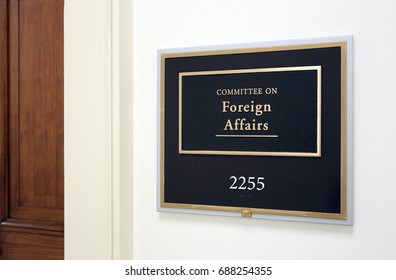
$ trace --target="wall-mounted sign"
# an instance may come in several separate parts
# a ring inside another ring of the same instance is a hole
[[[352,61],[352,37],[338,37],[325,39],[268,43],[250,45],[168,50],[159,50],[159,97],[160,101],[159,178],[159,210],[227,215],[346,224],[352,224],[352,147],[352,93],[351,89]]]

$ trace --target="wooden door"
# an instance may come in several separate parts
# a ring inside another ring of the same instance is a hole
[[[64,237],[63,215],[64,195],[64,125],[63,116],[64,92],[63,47],[64,43],[63,20],[64,0],[0,0],[0,204],[0,259],[63,259]]]

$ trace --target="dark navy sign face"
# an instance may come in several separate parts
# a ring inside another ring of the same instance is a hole
[[[346,42],[337,42],[310,45],[218,51],[211,51],[161,54],[160,157],[160,208],[195,209],[217,211],[235,211],[248,215],[252,213],[321,218],[346,219],[346,153],[345,118],[346,110]]]
[[[321,98],[321,66],[308,66],[304,67],[268,68],[221,71],[210,71],[179,73],[179,113],[180,117],[179,132],[179,141],[180,153],[187,154],[210,154],[300,156],[320,156]]]

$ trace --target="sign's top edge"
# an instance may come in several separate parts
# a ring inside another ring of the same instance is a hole
[[[213,54],[226,54],[229,52],[242,52],[251,51],[253,52],[267,49],[267,51],[286,49],[284,50],[292,49],[322,47],[325,45],[334,45],[344,43],[349,47],[351,47],[353,36],[351,35],[344,35],[340,36],[336,36],[312,38],[283,40],[267,41],[236,44],[215,45],[207,46],[202,46],[179,48],[170,48],[158,49],[158,56],[164,55],[168,57],[173,54],[178,56],[184,54],[206,52],[209,54],[213,51]]]

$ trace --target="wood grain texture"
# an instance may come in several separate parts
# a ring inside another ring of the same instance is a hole
[[[7,75],[8,68],[7,65],[8,60],[7,57],[7,48],[8,50],[7,41],[7,4],[6,0],[0,0],[0,221],[6,217],[7,203],[6,195],[7,173],[6,169],[7,147]]]
[[[63,0],[12,0],[10,7],[10,96],[10,166],[11,202],[10,216],[17,218],[33,218],[39,215],[43,219],[63,221],[63,210],[56,213],[55,209],[63,209],[63,97],[63,19]],[[46,214],[46,209],[51,209],[51,215]]]
[[[64,0],[0,0],[0,43],[2,47],[0,51],[1,62],[0,93],[0,145],[0,170],[5,178],[0,180],[0,219],[0,259],[44,259],[63,258],[64,182],[64,74],[63,49],[64,41],[63,20]]]
[[[56,235],[53,231],[36,230],[17,228],[0,227],[0,259],[9,259],[18,260],[35,259],[33,260],[46,259],[50,260],[63,259],[63,233],[57,233]]]

